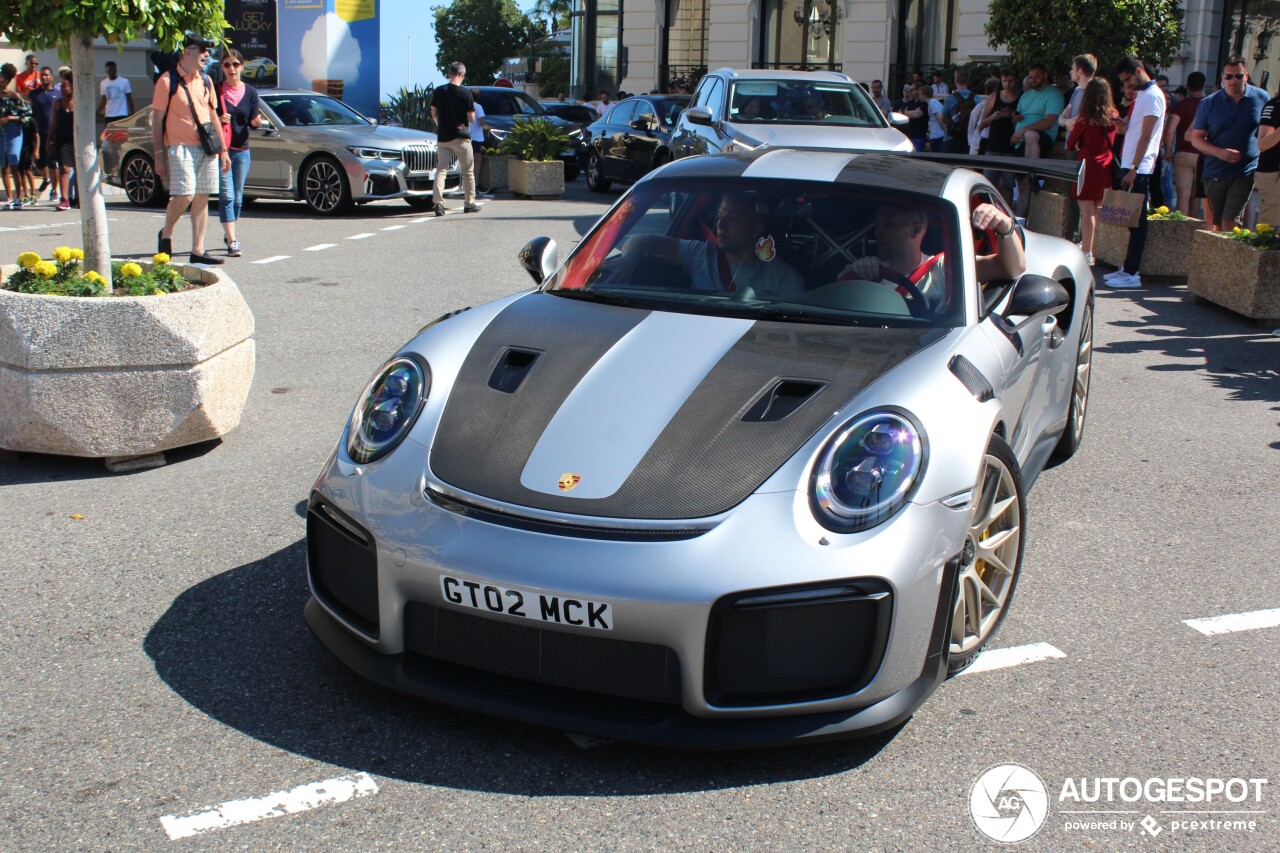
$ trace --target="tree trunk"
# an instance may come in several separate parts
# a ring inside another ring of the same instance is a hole
[[[111,290],[111,258],[107,229],[107,219],[97,147],[96,110],[98,95],[94,72],[93,35],[79,34],[72,37],[70,47],[75,97],[74,108],[74,141],[77,185],[79,194],[85,269],[98,272],[107,282],[107,288]]]

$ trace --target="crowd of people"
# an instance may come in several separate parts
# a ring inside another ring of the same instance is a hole
[[[1138,270],[1147,234],[1147,209],[1164,206],[1204,220],[1211,230],[1230,230],[1250,222],[1249,205],[1257,199],[1257,222],[1280,223],[1280,100],[1250,82],[1247,61],[1233,56],[1223,65],[1219,87],[1207,92],[1205,74],[1194,72],[1177,88],[1138,57],[1125,57],[1113,70],[1119,89],[1105,78],[1094,55],[1082,54],[1074,59],[1069,75],[1051,79],[1048,68],[1034,64],[1024,73],[1006,67],[983,82],[978,92],[966,69],[956,70],[950,85],[936,72],[928,83],[919,72],[903,86],[901,99],[889,104],[878,80],[871,83],[870,94],[882,110],[908,116],[904,131],[917,150],[1031,158],[1054,156],[1076,158],[1084,162],[1084,182],[1073,194],[1081,210],[1081,249],[1092,265],[1098,208],[1108,188],[1143,194],[1146,198],[1123,267],[1106,279],[1114,287],[1139,287]],[[1033,187],[996,169],[987,172],[1019,215],[1026,216]]]

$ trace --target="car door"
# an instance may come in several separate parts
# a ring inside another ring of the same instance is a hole
[[[677,158],[712,153],[708,148],[708,140],[703,132],[710,129],[693,123],[687,116],[688,110],[700,106],[706,106],[713,90],[718,86],[724,87],[718,75],[707,75],[700,82],[688,107],[681,115],[673,131],[670,148],[673,158]]]
[[[289,170],[286,165],[284,136],[290,131],[283,126],[277,115],[265,104],[261,108],[262,123],[258,129],[250,131],[250,146],[251,154],[249,175],[246,182],[246,190],[258,189],[283,190],[289,188]]]
[[[629,173],[627,145],[631,131],[629,123],[635,109],[635,101],[628,100],[615,105],[607,114],[606,121],[599,144],[601,159],[602,176],[612,179],[632,180]]]
[[[657,111],[651,103],[643,99],[638,99],[634,113],[630,122],[630,137],[627,142],[628,158],[630,174],[629,180],[638,180],[653,168],[655,155],[661,144],[660,130],[661,126]]]

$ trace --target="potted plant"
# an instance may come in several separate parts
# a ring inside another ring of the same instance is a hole
[[[1148,236],[1139,272],[1154,277],[1188,277],[1192,253],[1191,249],[1196,232],[1204,226],[1204,222],[1164,206],[1148,210]],[[1118,267],[1122,265],[1127,251],[1130,229],[1099,222],[1095,242],[1094,255],[1098,260]]]
[[[554,124],[542,116],[531,119],[517,121],[511,131],[502,141],[501,150],[515,158],[509,165],[509,185],[515,195],[530,198],[557,198],[564,192],[564,164],[557,157],[570,143],[569,138]]]
[[[477,181],[477,186],[491,190],[504,189],[509,186],[509,171],[510,163],[514,158],[509,154],[505,153],[499,148],[485,148]]]
[[[252,382],[255,364],[254,319],[235,283],[215,269],[171,264],[168,255],[156,254],[150,263],[112,262],[111,269],[116,288],[108,290],[106,277],[84,267],[82,250],[59,246],[47,260],[30,251],[19,256],[17,265],[0,267],[0,449],[99,458],[116,471],[164,465],[164,450],[217,438],[237,426]]]
[[[1197,231],[1194,238],[1188,288],[1194,295],[1227,308],[1253,320],[1270,325],[1280,321],[1280,239],[1273,226],[1261,222],[1254,230],[1235,228],[1230,232]]]

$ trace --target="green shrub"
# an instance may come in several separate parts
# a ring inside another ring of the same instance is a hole
[[[501,151],[527,161],[553,161],[570,143],[570,139],[560,128],[545,117],[529,119],[517,119],[511,132],[502,140]]]
[[[387,101],[380,103],[382,116],[389,122],[404,127],[434,133],[437,128],[431,116],[430,105],[434,90],[428,87],[416,86],[411,89],[404,86]]]

